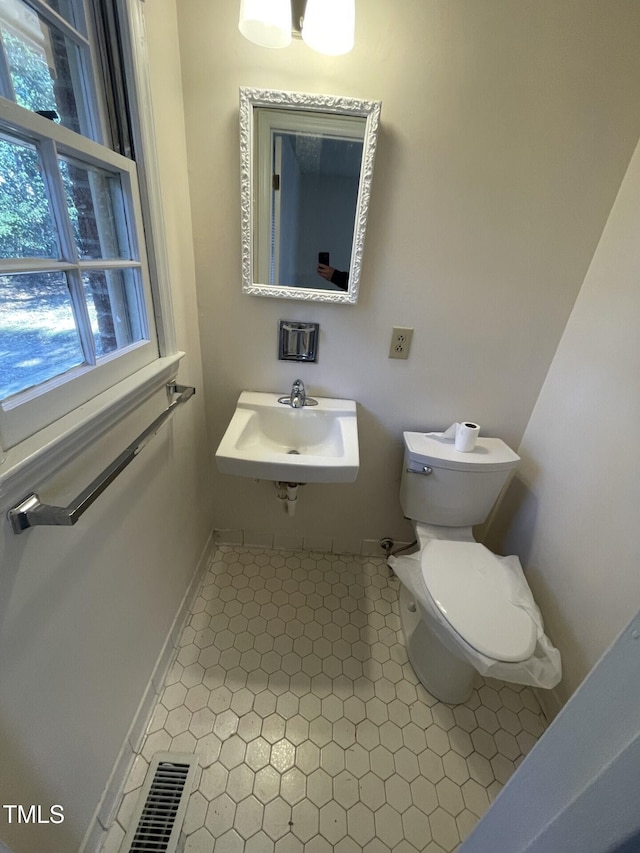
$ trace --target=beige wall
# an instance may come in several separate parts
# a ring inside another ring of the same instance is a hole
[[[100,798],[169,629],[207,541],[211,526],[201,362],[195,306],[194,275],[174,0],[157,0],[146,4],[161,162],[178,344],[187,354],[180,367],[179,382],[196,385],[200,393],[185,406],[71,529],[39,528],[14,537],[4,522],[0,529],[0,784],[1,803],[42,804],[44,817],[52,803],[64,805],[65,821],[57,826],[6,824],[6,811],[0,815],[0,834],[15,853],[58,853],[77,850]],[[45,490],[42,497],[53,502],[69,499],[109,462],[167,405],[164,390],[100,441],[94,453],[84,454],[61,490]],[[0,517],[4,519],[8,495],[0,497]]]
[[[640,606],[640,559],[638,449],[640,350],[640,289],[638,285],[640,261],[640,146],[634,155],[520,446],[522,464],[491,532],[507,551],[519,553],[551,634],[563,654],[564,678],[557,691],[560,702],[567,699]]]
[[[347,57],[325,58],[297,42],[284,51],[269,51],[246,42],[237,31],[238,0],[180,0],[179,17],[197,277],[211,460],[242,389],[285,391],[299,374],[315,394],[354,398],[360,403],[361,472],[355,485],[306,486],[292,520],[276,504],[273,485],[213,473],[214,521],[218,528],[276,531],[280,536],[331,537],[348,546],[387,534],[404,540],[411,534],[398,506],[402,429],[437,428],[468,417],[517,447],[640,132],[640,54],[635,36],[640,25],[640,5],[635,1],[477,0],[367,0],[358,4],[356,47]],[[240,295],[238,88],[242,85],[381,99],[382,119],[359,301],[356,306],[311,305]],[[279,318],[318,321],[321,327],[319,364],[295,367],[276,359],[277,322]],[[416,327],[409,361],[387,359],[392,325]]]

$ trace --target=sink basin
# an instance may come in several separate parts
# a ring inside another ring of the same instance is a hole
[[[233,416],[216,452],[216,462],[220,471],[227,474],[292,483],[334,483],[355,481],[359,467],[359,454],[356,407],[356,401],[318,397],[317,405],[295,408],[278,402],[278,394],[245,391],[241,393]]]

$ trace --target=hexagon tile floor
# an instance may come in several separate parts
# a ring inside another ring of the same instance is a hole
[[[105,853],[118,851],[152,755],[158,751],[197,752],[201,764],[184,823],[183,853],[437,853],[456,850],[543,730],[545,721],[531,689],[478,678],[472,697],[466,705],[448,706],[431,697],[417,680],[406,657],[398,613],[398,583],[380,558],[279,551],[220,545],[214,553],[143,744],[124,789],[124,798],[103,849]]]

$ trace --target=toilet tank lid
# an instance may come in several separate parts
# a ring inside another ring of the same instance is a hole
[[[405,445],[411,461],[431,467],[465,471],[488,472],[513,469],[521,458],[499,438],[478,437],[473,452],[462,452],[455,450],[454,440],[442,438],[442,433],[430,433],[405,431],[403,435]]]

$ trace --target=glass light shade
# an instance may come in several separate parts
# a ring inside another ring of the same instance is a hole
[[[264,47],[275,48],[287,47],[291,42],[291,29],[292,21],[290,0],[242,0],[240,10],[239,29],[243,36],[254,43]]]
[[[307,0],[302,29],[302,38],[309,47],[321,53],[328,55],[341,55],[350,52],[354,45],[355,21],[355,0]]]

